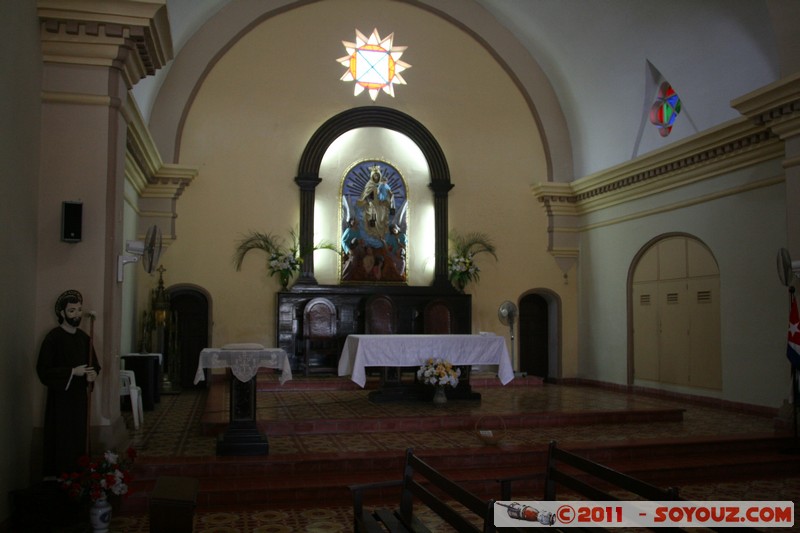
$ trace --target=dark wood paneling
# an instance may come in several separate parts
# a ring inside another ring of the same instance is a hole
[[[341,346],[348,334],[365,332],[365,319],[364,304],[370,296],[378,294],[389,296],[393,301],[397,315],[396,333],[401,334],[424,334],[424,311],[427,304],[434,300],[441,300],[447,303],[451,309],[454,334],[471,334],[471,295],[458,293],[454,288],[391,286],[366,286],[297,285],[290,290],[277,293],[276,334],[276,345],[286,351],[289,356],[293,371],[297,371],[302,360],[303,340],[303,310],[307,302],[316,297],[328,298],[337,308],[337,330]],[[331,366],[336,367],[337,361],[328,361]]]

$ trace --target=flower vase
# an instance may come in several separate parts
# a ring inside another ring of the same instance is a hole
[[[92,530],[93,533],[108,533],[112,514],[112,507],[106,498],[101,498],[94,502],[89,511],[89,519]]]
[[[289,272],[285,272],[283,271],[279,273],[280,281],[283,290],[287,290],[288,286],[291,276]]]
[[[436,405],[442,405],[447,403],[447,397],[445,391],[444,385],[440,385],[436,387],[436,389],[433,398],[433,403]]]
[[[467,284],[467,280],[461,278],[457,278],[455,281],[456,289],[457,289],[459,293],[464,293]]]

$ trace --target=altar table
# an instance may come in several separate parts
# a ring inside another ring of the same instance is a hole
[[[287,354],[284,350],[276,348],[243,349],[242,348],[204,348],[200,354],[198,367],[194,381],[195,385],[205,378],[204,370],[208,368],[229,368],[231,372],[230,387],[230,422],[226,432],[217,439],[217,455],[268,455],[268,443],[266,435],[259,434],[256,421],[256,374],[260,368],[281,369],[281,375],[279,379],[281,385],[292,378],[291,369]]]
[[[359,335],[347,336],[339,362],[338,376],[350,375],[352,380],[363,388],[366,383],[366,367],[419,367],[429,358],[440,358],[448,361],[455,366],[490,365],[498,365],[498,377],[504,386],[514,378],[514,373],[504,337],[493,335]]]

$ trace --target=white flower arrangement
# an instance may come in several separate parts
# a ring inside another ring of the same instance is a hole
[[[269,268],[271,275],[278,274],[287,274],[291,275],[294,271],[299,271],[301,263],[301,260],[290,252],[291,253],[275,253],[271,254],[269,262]]]
[[[495,247],[487,235],[477,232],[473,232],[462,235],[452,231],[449,238],[452,252],[448,258],[448,278],[461,293],[469,282],[478,282],[480,278],[480,270],[475,262],[475,256],[480,253],[487,253],[497,259]]]
[[[454,367],[451,363],[440,358],[430,358],[417,370],[417,377],[420,382],[427,385],[442,386],[449,385],[455,388],[458,384],[461,372],[459,368]]]
[[[282,287],[286,290],[289,282],[296,272],[300,271],[304,256],[319,249],[328,249],[336,252],[337,248],[331,244],[325,242],[309,247],[305,250],[301,250],[298,236],[295,230],[290,231],[291,246],[285,246],[284,240],[269,233],[251,231],[238,242],[234,256],[234,263],[236,270],[240,270],[247,253],[252,250],[260,250],[268,254],[267,269],[270,276],[278,275]]]

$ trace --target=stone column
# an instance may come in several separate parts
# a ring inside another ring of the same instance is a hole
[[[312,251],[314,244],[314,219],[315,189],[322,180],[317,176],[297,176],[295,181],[300,189],[301,200],[300,203],[300,226],[298,238],[301,251],[309,251],[303,258],[303,262],[297,284],[303,284],[316,285],[317,281],[314,275],[314,255]]]
[[[429,187],[434,193],[435,244],[435,265],[433,286],[438,287],[450,287],[447,268],[448,258],[448,245],[449,241],[448,230],[448,194],[454,185],[448,181],[435,181],[430,182]]]
[[[137,81],[163,67],[173,54],[165,1],[106,2],[98,0],[39,0],[37,4],[44,66],[42,93],[42,149],[40,161],[37,250],[37,302],[36,329],[39,341],[56,323],[52,305],[60,292],[72,288],[81,291],[84,297],[84,310],[98,312],[94,330],[94,343],[104,369],[94,390],[91,422],[93,449],[116,444],[125,430],[119,411],[119,372],[117,358],[121,335],[121,285],[117,280],[117,258],[124,248],[122,228],[127,122],[122,111],[129,90]],[[61,207],[63,201],[78,201],[83,203],[82,240],[75,244],[60,241]]]

